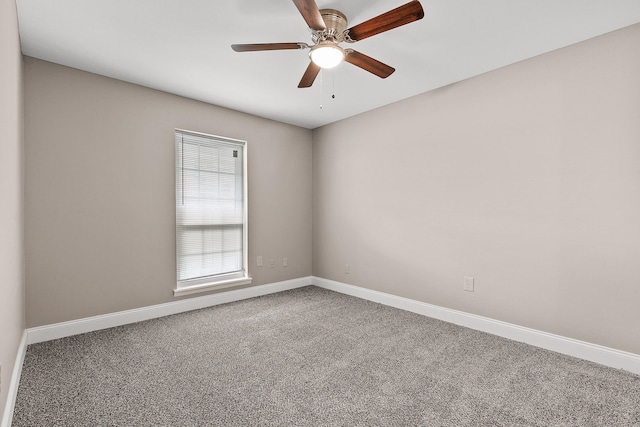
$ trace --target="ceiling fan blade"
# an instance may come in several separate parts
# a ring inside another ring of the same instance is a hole
[[[366,55],[351,49],[347,49],[346,52],[345,61],[363,69],[381,78],[385,78],[391,75],[395,70],[394,68],[379,61]]]
[[[318,65],[311,61],[305,72],[297,88],[307,88],[312,86],[315,80],[321,69]]]
[[[296,6],[307,24],[311,29],[320,31],[326,29],[326,27],[319,10],[314,0],[293,0],[293,2]]]
[[[310,47],[305,43],[299,42],[301,43],[272,43],[250,44],[234,44],[230,46],[234,51],[239,52],[259,51],[276,50],[301,49],[305,49]]]
[[[355,41],[358,41],[418,20],[424,18],[424,11],[419,1],[415,0],[364,22],[353,27],[348,30],[350,38]]]

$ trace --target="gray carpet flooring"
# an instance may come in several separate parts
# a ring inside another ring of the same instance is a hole
[[[617,370],[440,321],[314,287],[309,287],[28,346],[12,426],[622,426],[640,426],[640,376]]]

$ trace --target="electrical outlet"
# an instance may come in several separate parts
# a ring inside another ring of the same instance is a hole
[[[345,264],[344,269],[345,274],[350,274],[350,266],[349,264]]]
[[[257,266],[259,267],[263,266],[263,258],[262,256],[258,256],[257,259]]]
[[[288,258],[286,257],[283,258],[283,264],[282,262],[283,267],[287,267],[288,265]]]
[[[466,277],[465,275],[464,279],[464,283],[463,288],[464,291],[473,292],[474,292],[474,278],[472,277]]]

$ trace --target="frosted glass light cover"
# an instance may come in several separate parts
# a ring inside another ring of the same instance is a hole
[[[313,48],[310,53],[311,60],[317,65],[322,68],[332,68],[336,66],[343,61],[345,55],[343,50],[338,46],[332,44],[330,45],[319,45]]]

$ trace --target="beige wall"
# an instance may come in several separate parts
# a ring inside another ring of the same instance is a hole
[[[26,234],[27,283],[26,314],[28,327],[48,324],[172,301],[175,282],[174,127],[234,138],[248,140],[250,273],[256,286],[311,275],[311,153],[311,131],[263,119],[31,58],[25,58]],[[256,255],[278,260],[275,268],[255,267]],[[288,259],[288,267],[281,267],[285,255]]]
[[[640,155],[640,24],[627,28],[315,130],[313,136],[314,199],[313,270],[315,275],[640,354]],[[462,291],[463,276],[475,276],[476,292]],[[352,273],[343,273],[348,262]]]
[[[0,420],[2,420],[7,398],[7,393],[19,345],[25,325],[24,320],[23,206],[23,130],[22,83],[22,55],[20,49],[15,4],[14,0],[0,0],[0,129],[2,133],[0,140],[0,332],[0,364],[1,368],[0,387]]]

